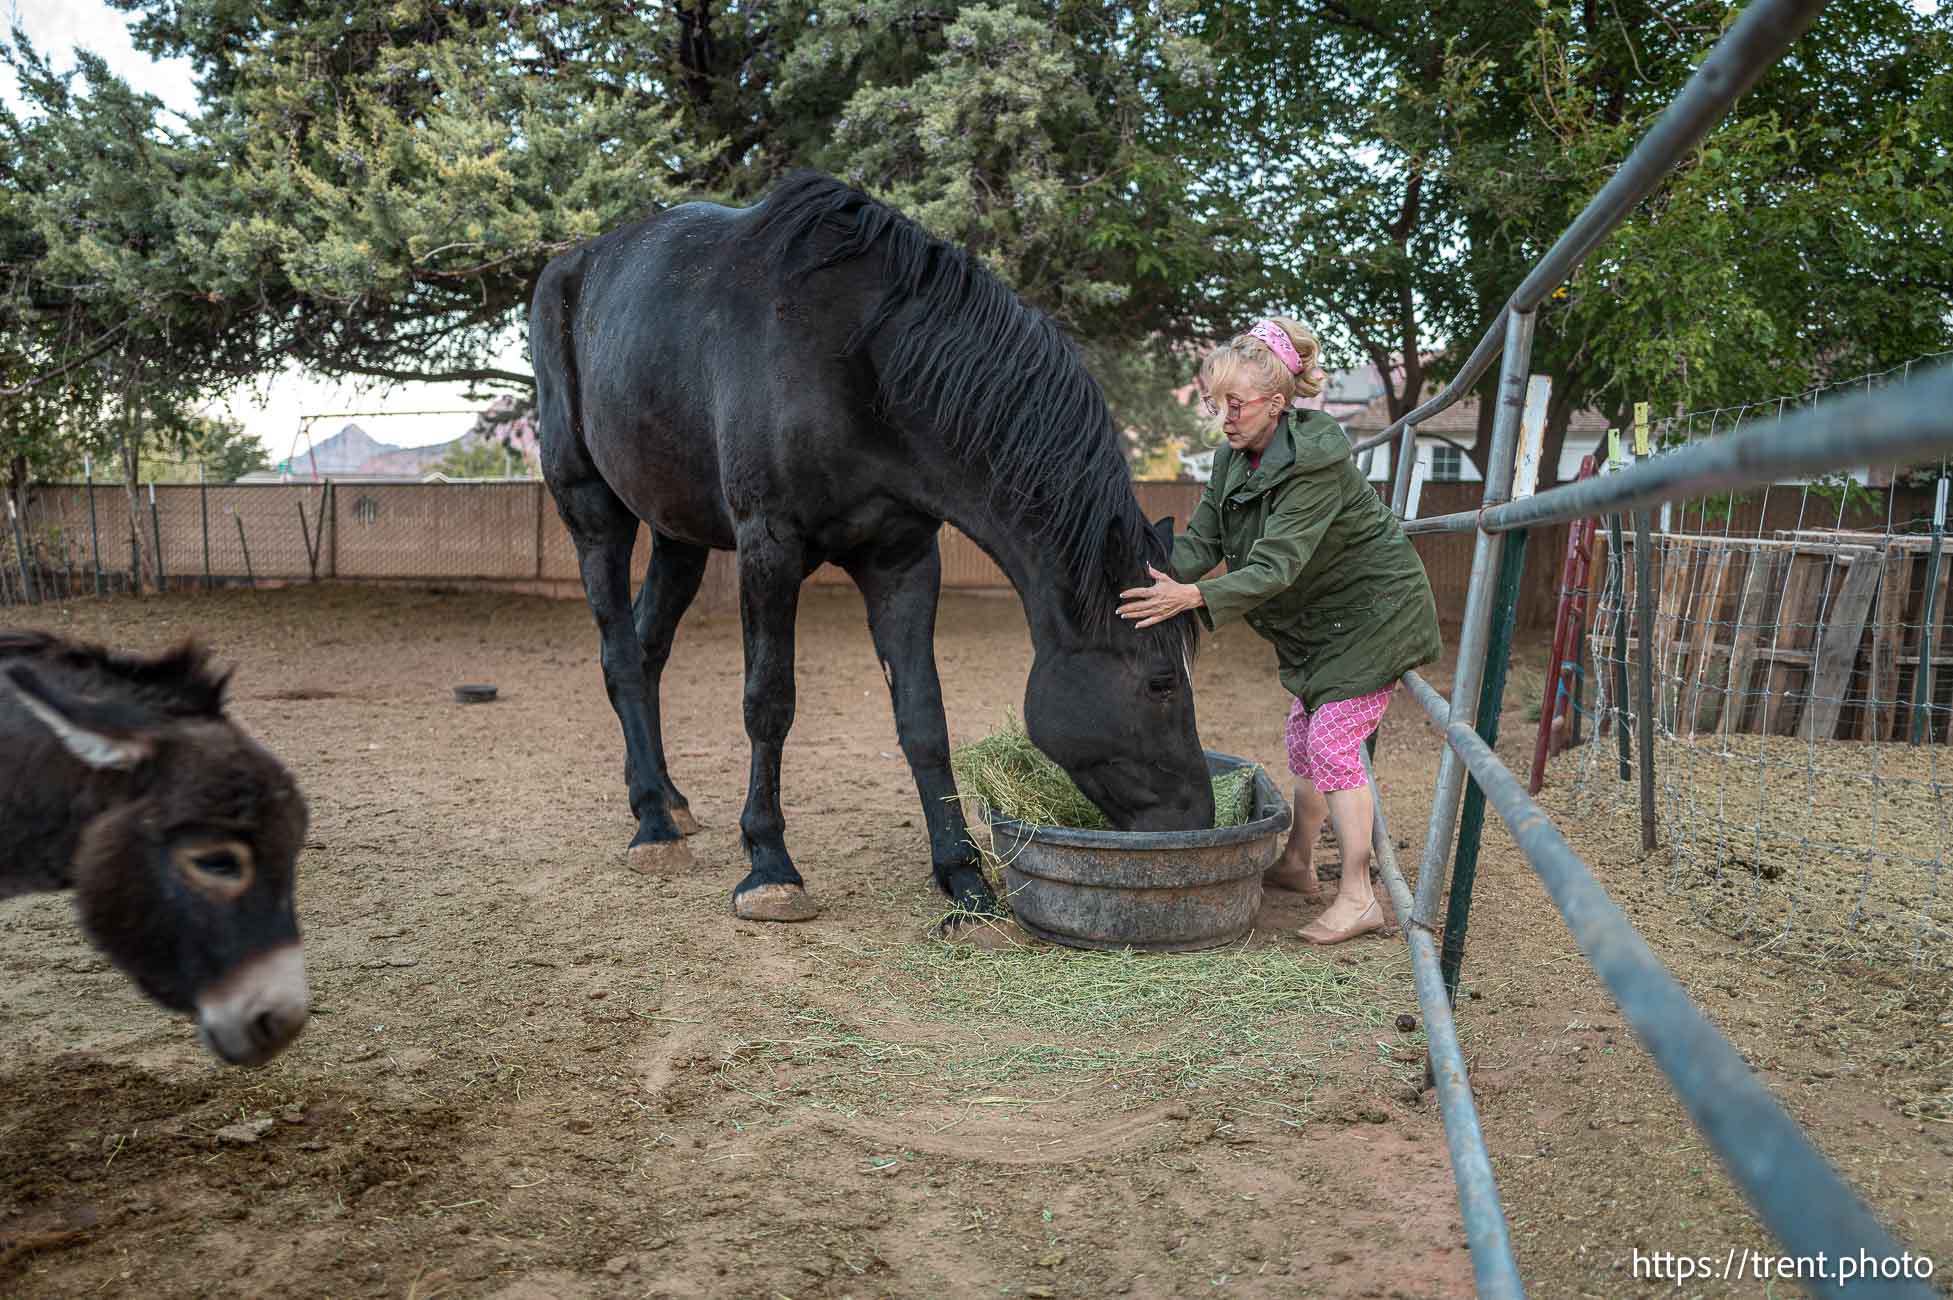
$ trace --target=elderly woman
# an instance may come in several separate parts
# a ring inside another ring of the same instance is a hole
[[[1276,647],[1281,683],[1293,697],[1285,738],[1295,785],[1296,820],[1282,855],[1263,882],[1320,897],[1312,853],[1326,818],[1341,851],[1341,885],[1333,901],[1300,935],[1312,943],[1333,944],[1385,927],[1385,915],[1369,875],[1374,809],[1358,748],[1375,732],[1400,676],[1439,657],[1441,645],[1433,595],[1421,562],[1392,514],[1354,464],[1348,439],[1338,424],[1323,412],[1297,409],[1296,402],[1322,392],[1318,341],[1296,321],[1278,318],[1261,322],[1209,353],[1200,367],[1200,388],[1227,441],[1215,456],[1211,478],[1186,531],[1175,539],[1169,575],[1150,569],[1153,585],[1122,592],[1121,615],[1142,628],[1191,608],[1213,629],[1239,618]],[[1226,574],[1202,577],[1224,559]]]

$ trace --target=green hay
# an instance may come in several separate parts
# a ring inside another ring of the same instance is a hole
[[[1012,716],[997,733],[959,748],[952,756],[952,768],[961,791],[982,801],[995,814],[1032,825],[1094,830],[1112,830],[1106,818],[1059,766],[1035,747],[1019,722]],[[1247,822],[1253,810],[1255,776],[1260,768],[1251,764],[1227,770],[1212,778],[1216,829],[1237,826]]]

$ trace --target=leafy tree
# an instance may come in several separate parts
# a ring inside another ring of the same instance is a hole
[[[1466,0],[1436,9],[1404,0],[848,0],[503,3],[121,0],[143,48],[192,61],[201,106],[181,122],[83,57],[79,89],[17,38],[9,54],[29,110],[0,114],[1,424],[15,375],[90,388],[133,464],[151,413],[295,360],[329,373],[525,385],[491,360],[545,258],[570,243],[683,197],[747,202],[788,167],[812,164],[861,183],[968,248],[1079,337],[1123,425],[1170,433],[1185,347],[1278,307],[1318,325],[1333,361],[1376,363],[1398,414],[1459,363],[1511,289],[1668,102],[1729,18],[1721,3]],[[1540,314],[1537,364],[1556,377],[1555,425],[1579,405],[1718,402],[1901,359],[1945,341],[1949,20],[1895,0],[1825,8],[1813,30]]]
[[[1566,418],[1577,405],[1599,405],[1624,426],[1633,401],[1651,400],[1658,415],[1794,392],[1943,348],[1953,336],[1953,284],[1942,255],[1953,219],[1953,180],[1945,145],[1953,133],[1953,23],[1896,0],[1822,9],[1814,26],[1540,312],[1538,367],[1556,376],[1547,464],[1556,464]],[[1489,209],[1503,201],[1521,215],[1496,236],[1514,258],[1533,258],[1609,176],[1705,54],[1731,15],[1722,5],[1665,6],[1660,21],[1622,26],[1582,6],[1542,10],[1527,59],[1512,70],[1511,85],[1525,93],[1544,166],[1522,187],[1498,181],[1496,167],[1477,155],[1462,193],[1468,205]]]
[[[528,477],[524,459],[498,440],[483,439],[472,442],[463,441],[451,446],[434,469],[451,478],[485,478]]]
[[[1189,199],[1203,162],[1176,122],[1180,105],[1205,94],[1212,69],[1184,28],[1189,5],[1085,2],[927,5],[881,0],[844,8],[826,4],[621,6],[602,0],[568,4],[450,5],[424,0],[358,0],[350,6],[238,6],[225,0],[122,0],[144,49],[191,60],[202,97],[198,156],[180,184],[155,186],[191,266],[162,269],[222,337],[210,368],[241,378],[289,357],[332,373],[524,382],[487,361],[500,334],[519,315],[532,275],[552,252],[650,208],[690,196],[747,201],[790,166],[817,165],[861,182],[977,252],[1024,293],[1094,342],[1182,336],[1207,323],[1200,308],[1229,205],[1223,195]],[[128,296],[146,243],[127,239],[110,254],[68,237],[60,255]],[[73,107],[42,77],[28,96],[53,112]]]
[[[196,482],[200,470],[205,481],[216,483],[233,482],[249,473],[270,468],[271,463],[263,444],[234,420],[176,410],[164,412],[153,422],[144,439],[143,481],[170,482]]]
[[[1204,129],[1234,133],[1220,180],[1244,196],[1267,236],[1264,298],[1321,326],[1332,355],[1368,357],[1385,375],[1392,416],[1404,414],[1459,365],[1522,277],[1606,180],[1694,71],[1735,12],[1721,3],[1560,0],[1525,7],[1480,0],[1434,8],[1395,0],[1304,0],[1299,4],[1207,5],[1205,30],[1221,61],[1224,88]],[[1533,367],[1555,378],[1545,466],[1552,472],[1571,412],[1595,403],[1618,415],[1637,399],[1665,409],[1732,402],[1888,364],[1947,345],[1952,301],[1939,252],[1947,238],[1948,18],[1893,0],[1824,8],[1814,26],[1540,312]],[[1492,403],[1486,400],[1475,455],[1483,468]]]

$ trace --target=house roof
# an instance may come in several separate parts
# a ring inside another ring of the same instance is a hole
[[[1438,435],[1469,443],[1475,440],[1478,428],[1479,398],[1467,396],[1418,424],[1419,433]],[[1350,415],[1341,417],[1347,431],[1356,437],[1368,436],[1382,431],[1392,423],[1387,396],[1380,395]],[[1567,429],[1569,436],[1600,436],[1610,426],[1607,417],[1599,411],[1586,408],[1572,412]],[[1427,387],[1423,400],[1435,395],[1436,389]]]

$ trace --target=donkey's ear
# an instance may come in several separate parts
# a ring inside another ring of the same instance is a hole
[[[18,663],[8,666],[0,675],[13,687],[23,707],[54,734],[77,760],[96,770],[128,770],[138,766],[155,752],[153,739],[136,731],[135,720],[117,717],[114,710],[75,698],[50,686],[27,665]]]

